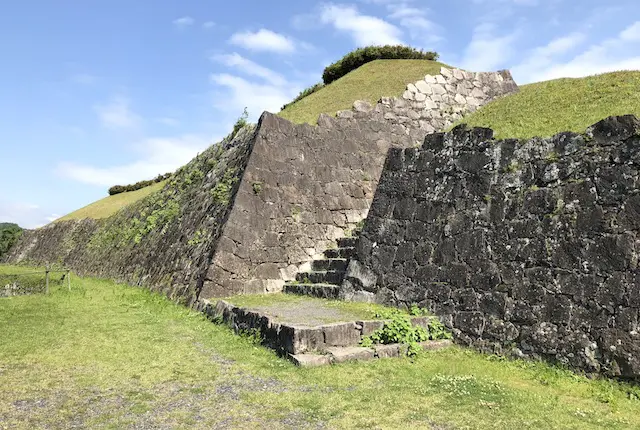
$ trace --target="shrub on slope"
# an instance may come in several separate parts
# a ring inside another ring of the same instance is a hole
[[[11,247],[15,244],[21,235],[24,230],[16,224],[10,223],[0,223],[0,260],[4,254],[8,252]]]
[[[370,46],[357,49],[347,54],[339,60],[325,68],[322,77],[325,85],[329,84],[344,76],[348,73],[371,61],[383,59],[389,60],[404,59],[433,60],[438,60],[438,53],[429,51],[427,52],[406,46],[400,45],[387,45],[383,46]]]

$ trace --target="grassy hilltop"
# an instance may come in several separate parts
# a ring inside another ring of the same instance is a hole
[[[86,218],[99,219],[106,218],[114,214],[121,209],[151,194],[160,190],[165,185],[166,181],[162,181],[135,191],[124,192],[119,194],[111,195],[90,204],[66,215],[56,220],[55,222],[76,219],[82,219]]]
[[[363,65],[339,79],[317,91],[286,107],[278,115],[295,123],[303,123],[316,124],[319,113],[327,113],[333,116],[337,111],[351,109],[355,100],[366,100],[374,104],[383,96],[400,96],[406,89],[407,84],[420,80],[426,75],[438,74],[441,67],[450,67],[445,64],[429,60],[376,60]]]
[[[634,114],[640,118],[640,71],[621,71],[580,78],[569,78],[546,81],[521,86],[519,93],[504,97],[486,105],[474,113],[463,118],[460,122],[472,126],[492,127],[499,138],[530,138],[536,136],[545,137],[564,131],[584,132],[586,128],[604,118],[614,115]]]

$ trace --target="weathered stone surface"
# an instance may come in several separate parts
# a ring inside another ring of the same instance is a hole
[[[360,331],[362,336],[367,336],[378,330],[383,328],[384,324],[384,320],[371,320],[369,321],[358,321],[355,323],[361,327]]]
[[[458,105],[446,91],[443,85],[455,86],[441,74],[406,86],[414,101],[384,96],[374,107],[363,101],[355,102],[352,110],[338,112],[337,118],[320,114],[317,127],[293,124],[274,115],[264,113],[256,127],[248,127],[229,142],[210,148],[178,173],[180,190],[167,196],[180,195],[179,212],[167,225],[152,227],[141,240],[135,234],[123,245],[92,246],[119,237],[121,229],[140,220],[157,220],[153,210],[162,210],[166,202],[128,208],[110,219],[101,221],[87,220],[55,224],[25,234],[9,258],[10,262],[29,261],[39,264],[62,261],[77,272],[115,278],[163,292],[172,298],[191,304],[199,297],[208,298],[234,294],[280,291],[295,269],[309,261],[362,219],[371,203],[387,150],[391,147],[411,147],[423,140],[426,134],[446,127],[473,109],[472,105]],[[475,99],[480,105],[518,89],[506,73],[500,82],[483,74],[483,97]],[[461,91],[476,87],[475,76],[443,69]],[[322,185],[333,182],[337,184],[328,190]],[[368,300],[367,294],[353,293]],[[229,196],[222,192],[229,188]]]
[[[316,367],[331,364],[331,355],[311,354],[289,354],[289,358],[296,366],[303,367]]]
[[[370,348],[356,347],[330,347],[325,350],[331,357],[332,361],[335,363],[341,363],[352,360],[370,360],[375,358],[374,350]]]
[[[373,108],[369,102],[360,100],[354,102],[353,107],[354,111],[359,112],[370,112]]]
[[[347,346],[356,345],[360,342],[361,336],[360,328],[353,322],[346,323],[336,323],[322,326],[321,331],[324,337],[323,340],[325,345],[330,346]]]
[[[365,291],[379,302],[403,307],[420,302],[453,328],[458,341],[489,351],[545,358],[589,371],[640,380],[640,241],[638,186],[640,182],[640,121],[632,116],[608,118],[589,128],[587,137],[565,132],[553,137],[522,142],[493,140],[492,130],[456,128],[449,133],[430,134],[421,148],[391,150],[361,236],[358,254],[342,287],[351,297]],[[475,75],[484,82],[501,81],[489,74]]]
[[[375,356],[379,358],[392,358],[399,357],[400,353],[400,344],[389,344],[387,345],[374,345]]]

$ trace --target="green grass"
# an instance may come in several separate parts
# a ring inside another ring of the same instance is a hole
[[[325,113],[334,116],[337,111],[351,109],[354,101],[359,100],[366,100],[374,104],[383,96],[400,96],[405,91],[407,84],[415,82],[428,74],[439,74],[441,66],[450,67],[445,64],[433,61],[423,60],[375,60],[360,67],[316,92],[289,106],[282,111],[278,115],[295,123],[303,123],[316,124],[319,113]]]
[[[502,360],[460,348],[429,352],[416,360],[392,359],[346,364],[313,369],[300,369],[247,339],[235,336],[228,328],[210,323],[200,315],[147,291],[103,280],[73,277],[72,291],[55,287],[51,294],[0,299],[0,428],[170,428],[316,428],[323,423],[328,428],[424,428],[439,424],[442,428],[493,429],[640,429],[640,388],[605,380],[593,380],[541,363]],[[26,268],[3,267],[5,273]]]
[[[497,138],[515,138],[524,139],[536,136],[545,137],[564,131],[584,132],[587,127],[611,115],[635,114],[640,117],[640,71],[627,71],[610,73],[575,79],[560,79],[520,86],[520,93],[498,99],[458,122],[475,126],[492,127]]]
[[[106,218],[114,214],[123,208],[161,189],[164,185],[166,181],[162,181],[135,191],[126,192],[106,197],[68,214],[58,219],[54,222],[69,220],[82,219],[88,218],[97,219]]]

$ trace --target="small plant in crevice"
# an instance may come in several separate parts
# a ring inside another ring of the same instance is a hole
[[[554,163],[559,161],[559,156],[556,152],[552,151],[545,157],[545,161],[548,163]]]
[[[245,107],[242,114],[241,115],[234,124],[233,129],[229,136],[228,135],[227,140],[233,140],[233,139],[241,129],[247,125],[248,125],[248,112],[246,107]]]
[[[520,164],[516,161],[512,161],[509,165],[503,168],[503,173],[514,173],[520,170],[521,170],[521,168]]]
[[[206,232],[204,230],[200,229],[195,232],[192,238],[188,241],[188,245],[193,246],[197,245],[203,242],[206,236]]]
[[[301,212],[301,208],[297,206],[293,206],[291,210],[291,214],[294,219],[294,220],[299,221],[300,219]]]
[[[210,192],[213,199],[216,203],[222,205],[226,205],[229,203],[233,187],[238,180],[236,173],[236,169],[232,168],[228,168],[225,172],[223,176],[213,188]]]
[[[361,344],[364,347],[370,347],[376,344],[393,344],[398,343],[406,346],[406,355],[409,357],[417,357],[423,350],[419,343],[428,340],[434,340],[451,339],[452,335],[444,326],[440,321],[435,318],[431,320],[427,328],[413,325],[411,321],[411,316],[428,316],[429,312],[415,305],[411,305],[408,315],[397,310],[393,310],[379,313],[375,317],[388,319],[382,328],[367,336],[362,339]]]
[[[252,188],[255,195],[259,195],[260,194],[262,190],[263,184],[262,182],[255,182],[252,184]]]

